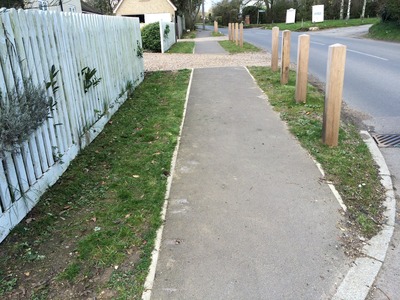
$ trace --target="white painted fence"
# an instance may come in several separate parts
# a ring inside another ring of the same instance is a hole
[[[176,26],[177,30],[176,35],[178,39],[181,39],[183,34],[183,32],[185,28],[185,21],[184,17],[180,16],[177,16],[177,24]]]
[[[49,80],[50,69],[53,64],[59,72],[56,78],[59,89],[54,96],[50,88],[47,92],[48,96],[56,98],[57,104],[52,112],[52,118],[47,119],[21,146],[19,153],[3,152],[4,157],[0,162],[0,243],[9,232],[28,213],[48,187],[54,184],[80,150],[93,140],[101,131],[111,116],[126,99],[121,94],[130,80],[136,87],[144,78],[143,60],[141,54],[141,36],[138,19],[70,13],[52,13],[35,10],[24,11],[11,9],[0,14],[0,89],[3,95],[16,89],[16,82],[22,82],[22,78],[30,78],[35,85],[44,86]],[[81,72],[84,67],[97,68],[96,76],[102,79],[96,87],[91,87],[85,94]]]
[[[176,23],[170,22],[160,21],[160,30],[161,48],[161,52],[164,53],[175,43],[176,43],[175,24]]]

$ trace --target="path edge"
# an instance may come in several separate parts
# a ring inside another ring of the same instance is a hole
[[[379,168],[379,173],[381,183],[385,190],[386,197],[383,204],[386,208],[383,214],[386,218],[386,224],[383,225],[382,230],[368,241],[361,251],[363,255],[355,260],[349,270],[342,282],[339,286],[332,300],[345,300],[349,299],[360,300],[364,300],[368,295],[384,262],[394,229],[396,206],[395,196],[390,172],[385,161],[384,157],[371,136],[368,131],[360,131],[361,136],[368,148],[375,162]]]
[[[182,133],[183,127],[186,117],[187,108],[193,77],[194,69],[191,69],[191,72],[188,86],[186,96],[180,129],[178,137],[177,142],[173,155],[170,168],[170,175],[167,179],[165,198],[161,213],[162,224],[157,231],[156,236],[154,248],[151,255],[151,263],[149,269],[149,271],[144,284],[144,290],[142,294],[142,300],[150,300],[151,298],[152,290],[155,278],[156,269],[161,245],[162,237],[168,204],[169,197],[177,159]]]

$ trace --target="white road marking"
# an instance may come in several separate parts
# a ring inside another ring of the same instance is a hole
[[[311,41],[312,44],[322,45],[323,46],[327,44],[317,42],[313,42]]]
[[[357,51],[348,49],[347,51],[363,55],[371,57],[382,60],[387,61],[388,61],[388,59],[373,55],[362,52]]]

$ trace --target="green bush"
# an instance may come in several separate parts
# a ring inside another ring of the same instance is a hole
[[[141,31],[142,37],[142,41],[143,49],[152,51],[157,52],[161,52],[161,48],[160,31],[159,22],[155,22],[150,24],[143,27]]]

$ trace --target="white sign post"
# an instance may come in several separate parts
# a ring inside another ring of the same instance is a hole
[[[296,9],[291,8],[287,10],[286,15],[286,24],[295,23],[295,21]]]
[[[313,6],[312,7],[312,21],[313,23],[322,22],[324,21],[324,5],[315,5]]]

